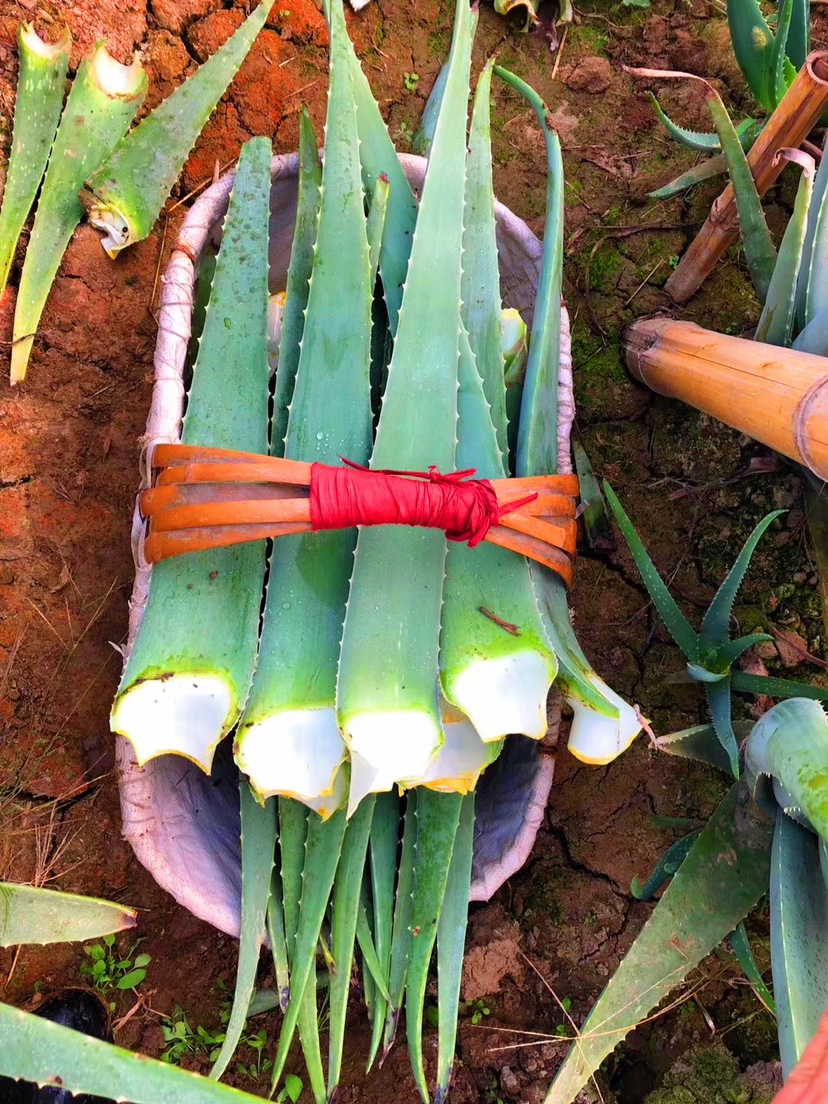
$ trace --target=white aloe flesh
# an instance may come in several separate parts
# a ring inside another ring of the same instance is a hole
[[[0,299],[3,294],[19,237],[34,200],[45,170],[61,113],[71,41],[69,30],[65,29],[57,43],[51,45],[43,41],[29,24],[23,22],[18,31],[19,73],[14,113],[14,125],[0,217]]]
[[[127,66],[120,65],[100,42],[79,68],[63,111],[39,197],[35,220],[25,258],[15,312],[11,361],[11,382],[15,383],[24,380],[36,330],[53,281],[68,243],[84,212],[78,194],[86,176],[107,157],[126,132],[147,93],[147,76],[137,59]]]
[[[123,674],[111,716],[111,729],[130,740],[140,763],[168,752],[185,756],[209,772],[217,745],[236,723],[251,685],[257,649],[259,616],[265,569],[265,541],[179,555],[154,565],[146,609]],[[268,263],[267,259],[271,144],[262,138],[249,141],[243,148],[227,214],[193,374],[182,437],[183,443],[266,453],[268,384],[267,347]]]
[[[332,794],[347,749],[338,728],[335,707],[338,658],[357,531],[342,530],[279,538],[274,544],[258,662],[250,696],[236,739],[236,760],[258,794],[292,796],[307,804]],[[288,420],[284,456],[296,460],[336,464],[342,456],[361,464],[368,461],[371,446],[370,357],[372,283],[357,130],[343,12],[339,3],[331,5],[331,75],[318,226],[299,357]]]
[[[439,792],[468,794],[474,790],[481,775],[497,757],[502,749],[503,741],[485,742],[469,719],[443,700],[441,710],[445,740],[418,783]]]
[[[466,794],[474,789],[481,774],[498,756],[504,741],[484,742],[468,718],[439,695],[443,739],[439,747],[433,753],[424,770],[401,777],[397,760],[378,769],[359,754],[351,753],[350,785],[348,799],[348,817],[352,815],[364,797],[371,793],[379,793],[391,790],[396,782],[403,789],[422,785],[441,792]],[[398,715],[393,715],[387,719],[390,724],[398,724]]]
[[[337,696],[339,723],[353,756],[364,760],[379,774],[401,779],[422,774],[443,740],[435,682],[446,551],[446,537],[437,530],[384,525],[360,530],[342,645]],[[468,5],[458,6],[446,91],[436,128],[414,236],[371,467],[423,471],[433,464],[448,473],[454,466],[462,243],[468,90],[471,47],[471,14]]]

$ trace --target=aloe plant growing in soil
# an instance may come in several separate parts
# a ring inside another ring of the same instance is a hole
[[[757,0],[727,0],[727,17],[733,51],[746,81],[760,108],[772,113],[779,105],[810,51],[810,0],[779,0],[774,18],[769,21]],[[673,139],[687,149],[711,154],[708,159],[651,194],[655,198],[667,198],[684,191],[698,182],[727,171],[727,161],[723,155],[718,129],[712,133],[695,132],[676,124],[663,110],[656,97],[652,96],[653,107],[657,117]],[[735,127],[741,143],[747,151],[762,128],[763,122],[747,117]]]
[[[607,1055],[726,937],[762,1001],[772,1007],[773,1000],[756,968],[742,922],[763,895],[769,894],[775,1005],[784,1072],[787,1076],[813,1035],[828,1001],[828,965],[822,934],[828,901],[819,867],[828,798],[824,765],[828,747],[828,720],[819,701],[828,701],[828,689],[776,678],[745,674],[730,665],[753,640],[728,641],[728,626],[733,602],[757,542],[777,515],[771,513],[755,528],[707,611],[698,634],[691,627],[663,583],[612,489],[605,484],[606,495],[660,618],[688,658],[688,672],[706,688],[720,687],[709,700],[712,722],[659,739],[661,751],[706,763],[737,777],[707,824],[671,847],[645,885],[634,881],[632,891],[638,897],[650,897],[671,877],[650,918],[577,1033],[577,1037],[546,1098],[548,1104],[570,1104]],[[786,698],[766,713],[748,733],[741,759],[733,734],[730,698],[734,690]],[[722,877],[722,863],[727,862],[727,877]]]

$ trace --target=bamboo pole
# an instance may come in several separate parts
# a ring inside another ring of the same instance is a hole
[[[754,143],[747,156],[760,196],[764,195],[781,173],[787,162],[775,156],[782,147],[796,148],[801,144],[821,117],[828,102],[828,51],[819,51],[809,55],[785,96]],[[706,221],[665,286],[667,292],[676,303],[685,303],[698,289],[739,232],[738,217],[732,185],[728,185],[713,204]]]
[[[828,480],[828,358],[711,332],[689,322],[657,318],[638,321],[625,334],[626,365],[633,376],[659,394],[677,398],[752,437],[805,466],[822,480]]]

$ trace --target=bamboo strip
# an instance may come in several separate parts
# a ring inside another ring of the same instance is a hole
[[[784,159],[777,160],[777,152],[784,147],[798,147],[817,123],[828,103],[828,51],[819,51],[809,55],[785,96],[754,143],[747,156],[760,196],[764,195],[780,174],[787,163]],[[664,287],[675,303],[685,303],[698,289],[739,232],[738,217],[732,185],[728,185],[714,203],[706,221]]]
[[[633,376],[659,394],[677,398],[735,428],[805,466],[823,480],[828,479],[828,358],[707,331],[693,323],[656,318],[641,320],[628,328],[625,339],[626,364]]]

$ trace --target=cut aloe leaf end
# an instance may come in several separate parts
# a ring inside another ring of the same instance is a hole
[[[266,19],[274,0],[263,0],[218,51],[143,120],[118,146],[105,163],[90,166],[88,172],[94,171],[82,196],[92,225],[104,232],[102,246],[111,258],[127,246],[146,237],[150,232],[179,175],[185,160],[217,104],[241,65]]]
[[[233,688],[230,683],[218,675],[178,673],[164,679],[153,679],[139,683],[127,694],[117,700],[111,719],[112,730],[128,738],[134,747],[139,766],[162,754],[178,754],[196,763],[209,774],[216,747],[228,730],[228,720],[236,713]]]
[[[443,740],[442,729],[434,724],[434,715],[425,710],[408,709],[402,710],[380,710],[374,711],[361,711],[345,718],[345,732],[352,754],[376,772],[376,786],[386,791],[396,781],[418,780],[426,771],[432,756]]]
[[[484,742],[498,741],[509,733],[520,733],[534,739],[541,739],[547,731],[546,702],[548,692],[557,670],[554,658],[537,651],[527,649],[498,657],[481,659],[471,664],[453,680],[451,699],[469,718],[474,728]]]
[[[19,287],[14,323],[11,362],[11,383],[24,380],[37,327],[63,254],[84,211],[78,193],[86,176],[107,157],[126,132],[146,94],[148,79],[137,57],[130,65],[122,65],[108,53],[104,43],[100,42],[82,63],[75,78],[60,121],[42,188]]]
[[[247,774],[254,789],[263,797],[278,795],[293,798],[305,804],[332,796],[336,787],[339,770],[348,752],[337,726],[335,710],[330,707],[315,709],[309,708],[279,711],[252,723],[243,729],[243,738],[237,741],[236,761],[242,771]]]
[[[572,696],[565,695],[568,704],[572,707],[574,715],[568,742],[568,751],[583,763],[594,765],[605,765],[625,752],[642,729],[641,721],[633,708],[601,680],[590,671],[592,685],[605,701],[616,710],[604,713]]]
[[[497,757],[502,749],[503,740],[484,743],[471,721],[444,701],[441,705],[444,739],[444,743],[433,758],[419,784],[438,792],[468,794],[474,790],[482,773]]]

